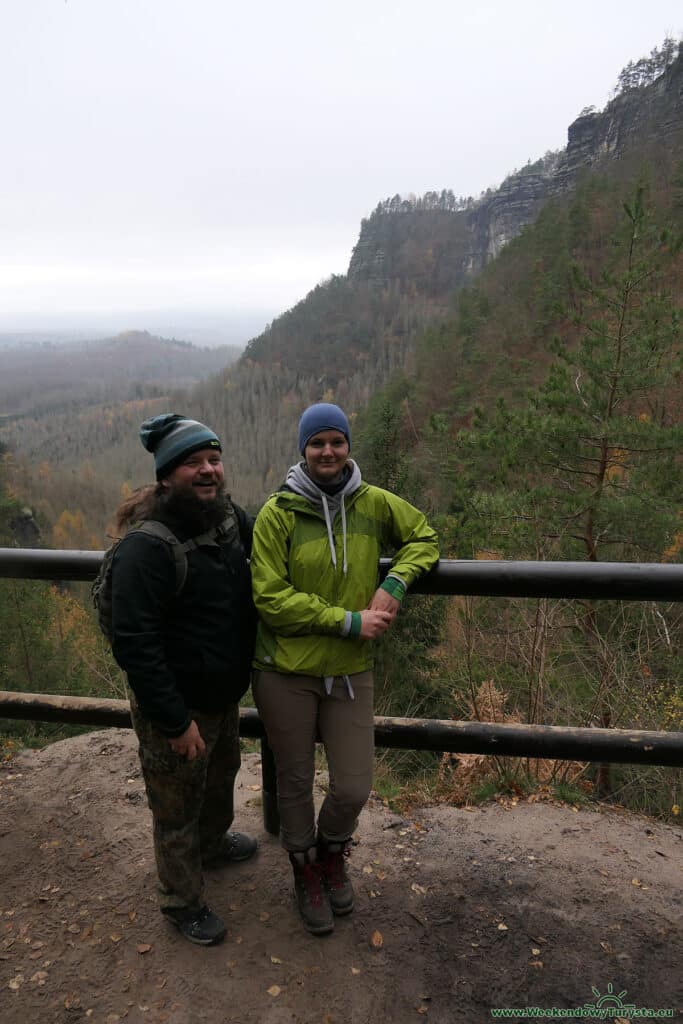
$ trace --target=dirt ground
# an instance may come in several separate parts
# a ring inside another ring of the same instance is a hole
[[[259,757],[247,754],[238,782],[236,826],[259,836],[260,850],[256,860],[207,875],[209,902],[228,922],[228,937],[220,947],[190,946],[161,917],[156,907],[150,823],[132,732],[109,729],[20,754],[0,769],[0,1024],[91,1022],[283,1024],[396,1024],[423,1019],[438,1024],[492,1020],[492,1008],[578,1008],[589,1002],[673,1010],[669,1019],[683,1020],[683,834],[677,829],[625,813],[580,811],[547,803],[520,803],[511,810],[494,803],[473,810],[437,807],[401,820],[375,799],[364,812],[350,862],[357,888],[357,909],[327,938],[314,938],[303,931],[295,913],[287,860],[276,839],[265,834],[261,822]]]

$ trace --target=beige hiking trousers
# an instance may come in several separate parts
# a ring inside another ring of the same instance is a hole
[[[269,744],[273,750],[276,766],[282,845],[290,852],[307,850],[315,844],[316,836],[313,790],[315,745],[318,735],[324,746],[329,767],[329,788],[318,816],[318,830],[331,842],[341,842],[350,838],[357,824],[357,818],[369,796],[372,783],[374,748],[373,705],[373,677],[370,671],[348,676],[355,698],[350,697],[344,677],[335,677],[329,696],[322,678],[303,675],[289,675],[267,671],[255,671],[252,683],[254,698],[265,727]]]

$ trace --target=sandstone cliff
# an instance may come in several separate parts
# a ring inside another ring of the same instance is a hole
[[[423,263],[422,279],[427,293],[438,294],[443,289],[452,289],[480,270],[535,217],[543,203],[552,198],[559,198],[572,191],[581,173],[606,161],[620,158],[646,144],[658,140],[670,152],[680,152],[683,139],[683,53],[652,85],[627,91],[614,98],[603,111],[582,114],[569,126],[567,148],[509,176],[498,189],[489,191],[477,201],[459,209],[423,209],[419,203],[383,204],[362,225],[359,239],[352,255],[347,276],[353,280],[393,280],[414,277],[414,268]]]

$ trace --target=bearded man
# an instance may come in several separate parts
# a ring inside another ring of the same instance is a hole
[[[221,441],[206,425],[177,414],[162,414],[144,421],[139,432],[142,444],[154,457],[157,483],[141,488],[122,504],[116,515],[117,535],[122,536],[112,561],[112,621],[114,658],[126,673],[131,692],[131,716],[139,741],[139,753],[153,824],[154,844],[162,914],[191,942],[211,946],[225,938],[225,923],[205,903],[202,868],[246,860],[256,852],[255,839],[229,830],[233,819],[233,786],[240,764],[238,701],[248,687],[255,627],[248,562],[251,548],[252,520],[225,495]]]

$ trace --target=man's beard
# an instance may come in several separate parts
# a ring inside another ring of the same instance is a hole
[[[179,492],[169,489],[165,489],[160,496],[160,502],[164,511],[172,518],[179,521],[188,531],[190,536],[197,536],[218,526],[224,521],[226,514],[225,510],[226,498],[225,483],[216,486],[216,497],[209,499],[201,499],[193,493]]]

